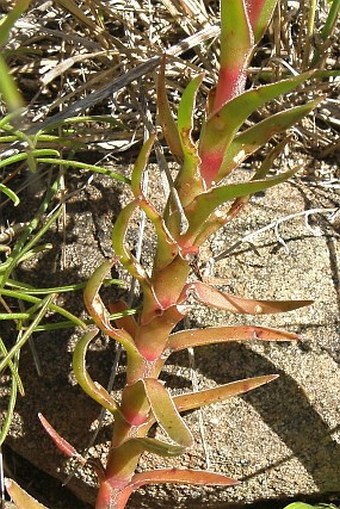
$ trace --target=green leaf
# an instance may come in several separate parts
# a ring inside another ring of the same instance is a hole
[[[234,138],[230,145],[225,152],[222,163],[216,178],[216,183],[228,175],[245,160],[271,139],[275,135],[287,129],[301,120],[306,115],[318,106],[318,105],[324,98],[319,98],[304,105],[295,107],[285,111],[272,115],[244,131]]]
[[[115,180],[125,183],[130,184],[130,180],[122,175],[103,167],[79,161],[65,159],[38,157],[37,162],[54,165],[62,166],[68,168],[77,168],[108,176]],[[32,150],[32,155],[34,152]]]
[[[137,198],[125,206],[118,216],[112,232],[112,244],[114,252],[118,256],[120,261],[129,272],[134,277],[143,285],[148,285],[148,278],[146,273],[142,266],[140,265],[127,247],[127,243],[125,242],[125,238],[129,223],[132,217],[139,205],[139,201]]]
[[[55,296],[56,295],[52,294],[47,296],[41,301],[38,299],[37,309],[37,313],[25,332],[6,355],[1,359],[0,366],[0,374],[7,365],[16,353],[20,351],[20,350],[29,339],[34,332],[36,325],[37,327],[45,315]]]
[[[211,286],[199,281],[197,281],[188,286],[188,291],[193,291],[194,296],[206,305],[234,313],[248,314],[255,315],[272,314],[291,311],[308,305],[313,304],[313,300],[287,300],[281,301],[261,300],[249,299],[226,293],[222,293]]]
[[[223,161],[224,155],[239,128],[252,113],[269,101],[281,95],[289,92],[305,81],[313,76],[314,71],[310,71],[273,84],[265,85],[247,91],[231,100],[224,106],[210,117],[202,130],[200,141],[199,154],[202,160],[201,173],[208,186],[210,186],[216,177]]]
[[[210,389],[179,395],[173,398],[175,404],[179,412],[182,412],[192,410],[214,403],[222,401],[231,397],[246,393],[247,392],[270,382],[278,377],[278,375],[265,375],[263,376],[255,377],[237,381],[226,384]]]
[[[158,423],[166,432],[173,441],[184,447],[188,447],[192,445],[193,439],[191,434],[185,423],[179,414],[172,398],[161,382],[155,379],[148,378],[143,380],[145,391],[155,418]]]
[[[201,74],[194,78],[187,86],[182,96],[179,107],[178,114],[178,128],[184,156],[184,160],[175,183],[183,208],[194,199],[196,195],[203,191],[204,188],[199,169],[200,159],[197,152],[197,148],[191,137],[193,125],[193,116],[197,92],[205,75]]]
[[[168,341],[167,346],[171,352],[179,351],[184,349],[218,343],[234,341],[254,340],[269,341],[285,341],[298,339],[298,335],[286,331],[277,329],[253,326],[229,326],[225,327],[209,327],[205,329],[189,329],[171,334]]]
[[[148,438],[136,438],[143,448],[143,449],[155,454],[165,457],[177,456],[181,454],[185,451],[185,447],[172,445],[160,440],[155,439],[146,437]]]
[[[15,504],[18,509],[48,509],[47,507],[41,504],[20,487],[14,480],[6,478],[5,482],[6,490],[11,497]]]
[[[0,19],[0,46],[4,45],[7,41],[11,30],[15,23],[20,17],[28,8],[32,0],[16,0],[13,5],[11,5],[9,10],[7,14]]]
[[[151,134],[147,141],[143,145],[136,160],[132,174],[131,183],[131,189],[136,199],[142,194],[143,194],[142,189],[142,181],[143,173],[147,165],[150,154],[154,144],[156,138],[155,134]]]
[[[126,351],[128,356],[128,365],[132,372],[136,369],[137,364],[139,364],[141,357],[137,349],[131,336],[123,329],[119,329],[113,328],[110,322],[110,315],[103,302],[99,294],[100,289],[105,279],[110,271],[114,261],[106,260],[96,269],[86,285],[84,292],[84,301],[88,312],[97,326],[110,337],[122,344]],[[85,336],[79,350],[81,356],[82,349],[87,347]],[[82,362],[81,357],[79,357],[81,363]]]
[[[86,369],[86,355],[89,344],[97,335],[99,331],[97,328],[88,332],[77,342],[73,356],[73,371],[78,383],[84,391],[87,394],[99,404],[112,413],[115,413],[118,409],[117,403],[103,387],[92,380]]]
[[[181,161],[183,160],[183,152],[177,126],[170,109],[169,102],[167,96],[165,82],[165,64],[166,58],[164,54],[163,56],[160,67],[157,90],[158,115],[159,121],[163,131],[163,133],[173,155]]]
[[[154,316],[153,319],[144,325],[141,325],[135,337],[135,342],[138,349],[142,356],[149,361],[154,361],[160,358],[163,352],[170,333],[177,324],[184,318],[184,314],[180,312],[178,305],[174,305],[169,307],[157,316]]]
[[[19,153],[8,157],[2,161],[0,161],[0,168],[2,168],[11,164],[17,163],[21,161],[26,160],[28,157],[28,153]],[[41,157],[50,156],[57,156],[57,158],[60,154],[57,150],[51,149],[33,149],[35,150],[30,151],[30,155],[37,158]]]
[[[329,509],[333,506],[329,505],[325,505],[315,506],[305,503],[301,502],[294,502],[290,504],[289,503],[286,507],[285,505],[285,509],[315,509],[318,507],[322,507],[325,509],[329,508]]]
[[[194,147],[195,147],[191,138],[191,135],[193,127],[193,120],[195,103],[198,90],[204,78],[204,74],[202,73],[191,80],[184,90],[180,103],[178,111],[178,129],[182,148],[185,154],[189,151],[189,155]]]
[[[178,246],[168,230],[164,220],[153,204],[146,197],[143,192],[141,183],[144,169],[146,165],[153,145],[155,140],[155,135],[151,135],[150,137],[143,146],[139,154],[133,170],[131,183],[132,191],[140,207],[153,224],[157,234],[157,250],[154,265],[159,270],[170,263],[178,255]],[[136,264],[134,268],[138,267]]]
[[[18,109],[22,108],[24,104],[24,101],[21,94],[18,89],[15,81],[12,75],[2,54],[0,52],[0,72],[1,76],[0,85],[0,97],[6,105],[9,111],[14,112]]]
[[[205,228],[204,222],[214,210],[228,201],[240,197],[250,195],[263,190],[274,186],[287,180],[295,174],[299,168],[294,169],[267,179],[236,184],[229,184],[214,188],[196,197],[194,201],[185,210],[190,225],[188,231],[182,237],[181,244],[189,240],[193,241]]]

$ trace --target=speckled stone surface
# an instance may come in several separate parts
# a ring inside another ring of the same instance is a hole
[[[339,266],[340,261],[339,222],[331,223],[324,214],[310,216],[310,230],[301,216],[280,224],[278,238],[273,228],[253,239],[255,250],[245,243],[233,254],[214,265],[212,274],[222,285],[218,288],[249,297],[287,299],[314,299],[314,305],[287,314],[257,318],[228,315],[196,306],[189,318],[192,327],[222,324],[249,323],[284,328],[299,333],[301,339],[293,344],[286,342],[278,344],[236,343],[201,348],[195,350],[195,371],[199,388],[213,387],[217,384],[261,374],[279,373],[279,379],[245,396],[207,407],[204,411],[191,413],[186,418],[194,433],[196,445],[182,457],[164,461],[152,456],[143,458],[141,468],[172,466],[206,468],[242,480],[240,485],[226,489],[164,486],[141,491],[131,499],[129,508],[222,508],[231,502],[247,502],[301,494],[340,492],[340,376],[339,313],[340,309]],[[39,379],[33,369],[30,351],[25,348],[21,360],[21,371],[27,397],[19,399],[9,442],[10,447],[50,474],[65,480],[64,462],[42,430],[37,419],[37,411],[42,412],[63,436],[81,450],[86,447],[90,438],[89,431],[98,418],[99,407],[85,396],[69,374],[75,335],[63,331],[36,335],[35,340],[44,375]],[[105,178],[99,178],[69,206],[70,222],[65,246],[57,243],[54,254],[36,263],[44,269],[38,285],[43,286],[84,279],[102,258],[110,254],[110,225],[118,208],[118,199]],[[247,214],[223,230],[202,253],[203,262],[222,251],[241,237],[287,215],[313,208],[338,206],[338,199],[334,192],[296,180],[267,192],[249,205]],[[113,344],[99,339],[88,354],[88,365],[94,378],[104,384],[108,381],[114,351]],[[170,359],[163,377],[174,391],[191,389],[192,374],[187,353]],[[86,470],[73,479],[68,486],[84,500],[90,503],[95,492],[82,481],[92,482]],[[104,457],[111,432],[110,418],[106,420],[91,453]],[[64,304],[74,311],[82,307],[81,296],[66,299]],[[60,249],[63,250],[64,270],[59,272],[48,267],[60,265]],[[117,379],[117,391],[122,378],[121,373]],[[86,201],[90,194],[92,203]]]

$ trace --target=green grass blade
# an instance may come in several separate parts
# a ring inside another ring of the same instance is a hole
[[[31,295],[14,290],[10,290],[5,288],[0,288],[0,295],[4,295],[10,297],[11,297],[35,304],[42,304],[43,300]],[[67,319],[71,321],[76,328],[78,326],[84,329],[86,328],[85,322],[68,311],[61,307],[55,304],[50,303],[49,307],[51,311],[53,311],[63,316]]]
[[[84,170],[91,171],[94,173],[102,174],[108,176],[117,181],[125,183],[130,185],[130,180],[122,175],[112,171],[103,167],[85,163],[79,161],[59,159],[55,158],[38,157],[37,160],[38,163],[42,163],[54,165],[58,165],[63,166],[67,168],[71,167]]]
[[[36,326],[38,325],[46,313],[52,301],[55,296],[54,294],[47,296],[47,297],[41,301],[41,307],[39,311],[34,319],[28,328],[0,363],[0,373],[8,363],[8,362],[23,346],[28,340],[34,331]]]

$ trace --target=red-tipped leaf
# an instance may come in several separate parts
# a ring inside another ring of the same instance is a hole
[[[82,465],[86,464],[86,460],[82,457],[70,443],[62,437],[59,434],[55,429],[41,413],[38,413],[38,417],[42,425],[60,452],[64,455],[69,458],[76,458]]]
[[[174,397],[174,402],[179,412],[182,412],[192,410],[214,403],[223,401],[231,397],[246,393],[251,390],[255,389],[276,379],[279,375],[274,374],[272,375],[266,375],[237,381],[226,384],[210,389],[179,395]]]
[[[220,292],[211,286],[199,281],[189,284],[188,291],[192,290],[195,297],[206,305],[221,309],[235,313],[250,314],[254,315],[271,314],[290,311],[312,304],[313,300],[290,300],[278,301],[246,299],[242,297],[238,297],[231,294]]]
[[[298,335],[287,331],[271,328],[252,326],[229,326],[227,327],[211,327],[204,329],[195,329],[176,332],[170,335],[168,340],[167,347],[173,352],[184,349],[218,343],[249,340],[272,341],[283,341],[298,340]]]

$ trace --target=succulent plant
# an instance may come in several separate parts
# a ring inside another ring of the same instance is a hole
[[[247,68],[255,47],[261,38],[272,16],[277,0],[221,0],[221,36],[220,67],[217,85],[208,95],[205,119],[197,143],[192,136],[196,95],[204,78],[203,74],[194,77],[184,91],[179,105],[177,123],[173,117],[168,100],[165,82],[166,62],[164,57],[160,69],[158,85],[158,102],[159,122],[168,145],[180,168],[162,213],[143,192],[142,177],[157,136],[154,132],[143,146],[132,171],[131,188],[134,199],[121,210],[113,229],[112,238],[115,260],[105,260],[93,273],[84,292],[85,305],[96,326],[84,335],[75,348],[73,366],[76,379],[86,393],[114,416],[113,436],[106,466],[94,464],[99,483],[96,509],[124,509],[131,493],[146,484],[163,483],[234,485],[236,481],[224,475],[206,471],[175,469],[159,469],[135,473],[140,457],[146,451],[162,456],[177,456],[193,445],[193,437],[180,413],[252,390],[275,379],[277,375],[266,375],[237,381],[206,390],[173,396],[159,379],[160,372],[171,354],[187,348],[232,341],[284,341],[297,339],[295,333],[258,326],[229,326],[173,331],[187,313],[187,301],[190,296],[207,306],[228,312],[258,315],[290,311],[309,304],[309,300],[287,301],[254,300],[222,292],[198,278],[194,281],[191,276],[193,263],[199,255],[202,244],[218,230],[240,213],[252,194],[279,184],[294,175],[295,169],[269,176],[270,165],[266,159],[248,182],[225,183],[224,179],[277,134],[295,124],[318,105],[320,98],[279,112],[249,127],[243,127],[247,118],[268,102],[292,91],[316,74],[313,70],[279,81],[246,90]],[[86,367],[86,350],[99,331],[121,344],[127,355],[126,382],[120,402],[103,387],[91,379]],[[127,316],[111,323],[109,314],[127,309],[124,302],[110,304],[108,309],[99,295],[102,284],[114,265],[119,263],[139,282],[142,294],[142,305],[136,316]],[[156,247],[151,273],[137,260],[130,250],[125,237],[133,215],[140,208],[154,226]],[[68,456],[76,456],[81,463],[86,461],[61,437],[41,415],[42,423],[61,451]],[[170,441],[151,438],[148,433],[155,422],[164,429]],[[18,506],[22,507],[15,497],[21,489],[13,485],[8,488]],[[25,508],[42,508],[40,504],[32,500]]]

